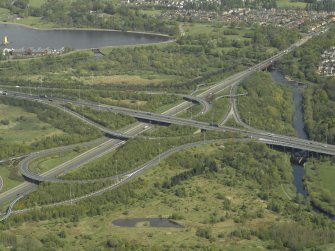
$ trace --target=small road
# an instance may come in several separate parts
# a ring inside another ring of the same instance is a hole
[[[27,194],[31,192],[37,188],[37,184],[25,181],[19,185],[0,194],[0,205],[2,205],[10,201],[14,200],[17,196],[19,193],[19,195],[23,195]],[[100,138],[100,139],[88,142],[66,146],[40,151],[36,153],[29,154],[27,158],[32,158],[33,156],[44,155],[48,155],[50,154],[68,150],[72,149],[79,145],[82,146],[90,146],[98,144],[102,144],[106,143],[108,139],[106,138]]]
[[[285,136],[271,133],[251,128],[242,129],[224,126],[220,127],[212,125],[208,123],[199,121],[176,117],[168,114],[176,114],[180,112],[180,109],[183,109],[182,103],[171,109],[163,114],[152,113],[121,107],[102,105],[88,101],[67,101],[70,102],[74,105],[81,106],[87,106],[93,109],[102,109],[108,111],[121,113],[150,122],[150,121],[154,121],[165,124],[172,124],[192,126],[204,130],[222,131],[223,132],[227,131],[240,133],[250,135],[248,136],[264,138],[268,140],[272,140],[274,145],[284,146],[314,152],[331,155],[335,155],[335,146],[327,144]],[[15,97],[27,98],[25,94],[16,93],[15,94],[9,93]],[[37,97],[28,95],[29,99],[33,101],[37,99]],[[51,101],[41,101],[47,103],[51,102],[53,103],[58,101],[56,99]],[[234,113],[238,120],[239,120],[237,111],[234,109]],[[234,106],[236,110],[236,105]]]
[[[203,108],[201,112],[201,114],[207,113],[211,108],[211,105],[206,101],[207,100],[201,97],[189,95],[179,94],[178,95],[183,97],[184,99],[199,103],[199,104],[203,106]]]
[[[94,192],[75,198],[47,205],[39,206],[33,208],[29,208],[15,211],[14,213],[21,213],[29,211],[38,208],[54,206],[66,204],[71,204],[92,197],[100,195],[107,191],[115,189],[120,186],[130,181],[138,176],[148,169],[153,167],[160,163],[161,161],[178,152],[193,148],[199,146],[207,144],[217,143],[221,142],[223,143],[232,140],[219,139],[215,139],[217,140],[200,141],[186,144],[174,147],[160,154],[153,159],[140,166],[135,168],[132,170],[122,174],[108,178],[109,179],[113,179],[117,182],[111,185]],[[252,141],[246,137],[245,139],[235,139],[235,141]]]
[[[17,198],[12,201],[7,209],[6,213],[2,215],[0,215],[0,222],[5,220],[10,216],[13,211],[12,210],[14,206],[23,196],[18,196]]]
[[[49,104],[50,105],[57,108],[62,110],[77,118],[86,123],[94,127],[95,127],[110,136],[121,139],[128,139],[132,138],[132,136],[122,133],[114,131],[99,124],[77,113],[76,112],[69,109],[64,106]]]
[[[4,184],[3,179],[0,175],[0,192],[2,189]]]

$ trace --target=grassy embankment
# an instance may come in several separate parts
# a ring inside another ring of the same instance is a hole
[[[46,157],[39,158],[35,160],[30,163],[29,168],[31,171],[36,173],[41,174],[65,162],[74,158],[79,155],[88,150],[88,148],[78,146],[78,147],[70,151],[49,155]]]
[[[39,120],[36,114],[28,112],[26,112],[23,108],[0,104],[0,136],[2,141],[13,143],[23,144],[28,145],[41,140],[42,139],[56,135],[59,135],[63,133],[61,130],[57,129],[46,123]]]

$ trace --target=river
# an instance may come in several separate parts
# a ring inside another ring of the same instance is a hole
[[[298,84],[292,81],[289,81],[284,78],[283,74],[278,71],[274,70],[275,71],[271,71],[271,76],[273,80],[280,85],[284,85],[290,87],[292,91],[293,95],[294,111],[293,125],[296,131],[298,137],[302,139],[308,139],[304,126],[303,115],[303,101],[300,88]],[[304,170],[303,166],[292,163],[292,171],[294,180],[294,184],[297,192],[301,194],[305,197],[307,196],[307,192],[305,189],[303,182],[304,174]]]
[[[10,44],[7,47],[16,49],[24,47],[25,48],[31,47],[38,48],[53,48],[58,49],[64,47],[79,49],[98,48],[111,46],[130,45],[144,44],[164,42],[169,40],[169,38],[165,36],[150,34],[117,31],[97,30],[82,30],[60,29],[42,30],[29,28],[24,26],[0,23],[0,38],[8,36]]]

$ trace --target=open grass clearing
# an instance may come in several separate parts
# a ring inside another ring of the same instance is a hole
[[[101,98],[104,103],[111,104],[119,106],[131,106],[136,107],[138,105],[140,107],[146,104],[149,101],[142,101],[126,99],[124,100],[117,100],[110,98]]]
[[[330,191],[334,194],[335,194],[335,184],[334,180],[335,176],[335,166],[330,164],[331,163],[325,163],[325,164],[319,167],[319,173],[320,183],[322,186]]]
[[[41,174],[61,164],[74,158],[89,149],[85,148],[78,147],[71,151],[58,153],[54,154],[34,160],[29,166],[29,168],[32,172],[36,173]]]
[[[89,85],[104,84],[123,84],[121,83],[128,84],[142,85],[151,84],[156,84],[160,83],[164,80],[163,79],[159,79],[145,78],[140,76],[124,75],[119,75],[103,76],[99,75],[101,76],[87,77],[72,77],[73,80],[77,80]]]
[[[10,12],[9,11],[9,10],[2,8],[0,8],[0,21],[2,21],[6,20]]]
[[[228,26],[224,26],[218,25],[217,27],[213,27],[213,26],[209,24],[193,23],[183,23],[183,30],[184,28],[186,34],[193,35],[195,35],[205,33],[207,34],[212,33],[223,33],[226,31],[233,31],[237,33],[237,35],[226,35],[227,38],[236,39],[248,39],[243,36],[251,31],[251,29],[246,27],[235,27],[233,28]]]
[[[19,173],[18,168],[17,166],[12,163],[4,163],[0,165],[0,175],[2,178],[3,182],[3,186],[1,190],[0,189],[0,193],[4,192],[18,185],[22,182],[23,182],[23,179]],[[21,178],[21,182],[20,180]]]
[[[318,164],[312,165],[313,164],[307,162],[307,166],[306,164],[308,175],[310,176],[314,179],[313,180],[312,186],[316,188],[321,188],[325,189],[329,191],[333,194],[335,194],[335,184],[334,180],[335,176],[335,165],[333,164],[329,161],[320,161],[316,163]]]
[[[30,16],[22,18],[21,18],[12,22],[15,24],[20,24],[32,27],[39,28],[47,29],[50,28],[57,28],[60,26],[58,25],[57,24],[43,21],[41,17],[37,17]]]
[[[53,127],[49,124],[43,122],[39,120],[36,114],[27,112],[22,108],[0,104],[0,121],[3,121],[0,124],[0,134],[1,140],[12,143],[18,143],[29,144],[51,136],[58,135],[62,134],[62,131]]]
[[[162,12],[162,10],[159,10],[152,8],[153,9],[141,10],[141,14],[142,13],[149,15],[155,16],[161,14]]]
[[[306,4],[307,3],[298,1],[284,0],[278,0],[276,1],[277,3],[277,7],[280,8],[299,8],[303,9],[306,8]]]

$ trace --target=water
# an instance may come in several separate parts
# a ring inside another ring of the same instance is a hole
[[[293,120],[293,125],[299,138],[304,139],[308,139],[304,126],[303,115],[303,101],[299,85],[298,84],[294,82],[290,82],[284,78],[283,74],[277,71],[273,71],[272,70],[271,75],[274,81],[276,81],[278,84],[288,86],[292,89],[294,106],[295,110]]]
[[[296,188],[296,191],[301,194],[305,197],[307,197],[307,191],[306,191],[303,183],[304,173],[304,169],[302,165],[292,164],[291,163],[292,171],[294,179],[293,181]]]
[[[143,44],[163,42],[168,40],[168,37],[158,35],[134,33],[130,32],[108,31],[84,30],[40,30],[28,28],[23,26],[8,24],[0,24],[0,40],[4,36],[8,36],[10,43],[7,47],[17,49],[22,47],[26,48],[30,47],[39,48],[37,47],[46,48],[54,48],[58,49],[63,47],[67,47],[77,49],[97,48],[110,46],[129,45]]]
[[[292,90],[293,96],[294,110],[293,125],[296,131],[298,137],[302,139],[308,139],[304,126],[303,115],[303,101],[300,88],[298,84],[294,82],[289,81],[284,78],[283,74],[277,71],[272,71],[271,73],[272,79],[281,85],[289,86]],[[294,180],[293,181],[297,192],[301,194],[305,197],[307,196],[307,191],[306,191],[303,183],[304,173],[304,169],[302,165],[292,164],[291,163]]]
[[[142,223],[148,223],[148,227],[171,228],[183,228],[183,226],[178,224],[177,223],[165,218],[134,218],[132,219],[120,219],[112,221],[113,224],[117,226],[126,227],[136,227],[137,224]],[[146,225],[141,225],[144,226]]]

